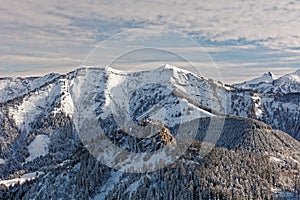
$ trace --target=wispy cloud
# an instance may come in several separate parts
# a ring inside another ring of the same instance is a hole
[[[234,0],[229,2],[216,0],[206,1],[191,0],[187,1],[172,0],[168,1],[163,0],[153,1],[124,1],[120,0],[112,1],[62,1],[58,0],[46,1],[0,1],[0,9],[1,13],[0,22],[0,55],[1,70],[8,66],[19,66],[23,68],[33,66],[56,66],[60,64],[64,66],[71,66],[78,65],[90,51],[94,47],[100,42],[119,32],[133,28],[156,27],[161,31],[150,31],[133,35],[127,39],[133,41],[137,39],[146,40],[150,37],[160,36],[164,34],[161,28],[176,30],[190,36],[206,48],[219,67],[223,67],[237,65],[244,66],[244,72],[251,63],[257,67],[269,65],[287,67],[290,63],[299,68],[299,58],[298,54],[300,47],[300,4],[297,0],[284,1],[277,0],[261,1],[252,1]],[[182,51],[190,51],[192,57],[193,49],[189,48]],[[110,59],[108,54],[104,54],[104,57]],[[170,40],[171,43],[179,42]],[[169,37],[165,37],[166,42]]]

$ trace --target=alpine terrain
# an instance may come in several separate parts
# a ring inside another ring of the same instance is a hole
[[[136,72],[126,72],[110,68],[90,67],[81,68],[66,74],[50,74],[43,77],[13,78],[0,78],[0,199],[283,199],[296,199],[300,197],[300,71],[277,77],[271,73],[266,73],[261,77],[235,85],[227,85],[166,64],[153,70]]]

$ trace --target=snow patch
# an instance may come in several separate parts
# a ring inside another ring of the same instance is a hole
[[[21,184],[25,183],[23,182],[34,180],[40,177],[40,176],[45,174],[45,173],[41,171],[36,171],[38,172],[27,173],[23,175],[19,178],[16,178],[8,180],[2,180],[0,181],[0,185],[5,185],[7,187],[11,187],[18,183]]]
[[[17,126],[23,131],[29,132],[31,123],[36,120],[39,116],[41,114],[45,112],[49,106],[49,102],[47,101],[50,95],[51,96],[56,96],[53,94],[51,94],[52,88],[53,90],[53,85],[48,85],[47,87],[43,88],[42,89],[35,92],[35,94],[25,96],[25,97],[21,103],[21,104],[14,106],[9,108],[9,113],[10,115],[14,120]]]
[[[254,104],[254,108],[256,117],[259,118],[261,117],[263,112],[262,109],[261,100],[259,94],[254,94],[254,96],[252,96],[252,100]]]
[[[214,115],[189,103],[186,99],[178,99],[179,103],[177,104],[172,104],[164,106],[157,110],[156,111],[152,116],[151,113],[147,113],[151,119],[157,120],[161,121],[167,125],[167,126],[172,127],[176,124],[184,123],[202,117],[213,117]]]
[[[70,84],[68,79],[60,79],[59,82],[60,91],[61,95],[61,108],[57,108],[59,109],[54,111],[56,112],[61,111],[70,116],[73,116],[74,110],[74,106],[72,98],[70,92]]]
[[[48,146],[50,142],[50,138],[46,135],[37,135],[35,139],[29,144],[28,149],[30,155],[27,159],[26,157],[26,162],[27,162],[31,161],[40,156],[43,156],[47,154],[48,152]]]
[[[5,160],[0,158],[0,164],[5,164],[6,161]]]

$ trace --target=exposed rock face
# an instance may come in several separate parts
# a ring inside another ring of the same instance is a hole
[[[176,144],[176,142],[175,138],[166,127],[162,127],[160,131],[160,136],[162,141],[167,145]]]

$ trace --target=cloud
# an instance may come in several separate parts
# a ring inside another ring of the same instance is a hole
[[[230,1],[220,0],[201,1],[195,0],[190,0],[127,1],[120,0],[110,1],[64,1],[56,0],[48,1],[44,0],[22,1],[8,1],[0,0],[0,9],[1,13],[0,22],[0,55],[1,53],[0,64],[2,68],[13,65],[25,68],[33,65],[40,66],[56,66],[60,64],[67,66],[76,65],[100,42],[117,33],[135,28],[152,27],[158,30],[136,33],[127,38],[128,41],[145,41],[155,37],[163,37],[164,33],[163,29],[169,29],[181,32],[193,38],[207,49],[219,67],[233,66],[240,65],[246,69],[248,65],[264,66],[268,65],[281,66],[290,63],[299,67],[299,56],[296,56],[300,46],[300,2],[295,0],[283,1],[278,0],[260,1],[254,1],[234,0]],[[163,41],[178,45],[178,41],[170,39],[168,34]],[[178,46],[185,52],[189,51],[193,57],[193,48],[185,49]],[[104,54],[104,59],[110,59],[109,54]]]
[[[169,28],[177,30],[189,34],[194,34],[215,41],[238,40],[242,38],[248,41],[254,41],[260,44],[270,47],[277,47],[284,48],[300,46],[300,21],[298,20],[300,16],[300,5],[298,1],[289,1],[271,0],[266,2],[262,1],[249,1],[235,0],[230,2],[217,0],[205,1],[200,2],[195,0],[183,1],[172,0],[170,1],[161,0],[157,1],[104,1],[94,2],[78,1],[75,3],[72,1],[62,1],[55,0],[51,1],[24,1],[2,2],[1,7],[2,12],[1,25],[5,24],[7,27],[11,24],[20,27],[31,27],[43,30],[49,34],[51,29],[55,29],[54,34],[59,38],[64,37],[72,40],[77,37],[68,37],[71,36],[76,36],[82,40],[93,39],[99,34],[105,34],[105,32],[113,32],[117,29],[137,27],[145,27],[149,26]]]
[[[57,64],[63,64],[63,62],[67,61],[77,62],[81,62],[82,60],[74,58],[66,57],[43,57],[37,56],[39,57],[33,56],[28,56],[10,55],[0,55],[0,62],[6,62],[23,63],[34,63],[38,62],[42,63],[49,62],[57,62]]]

